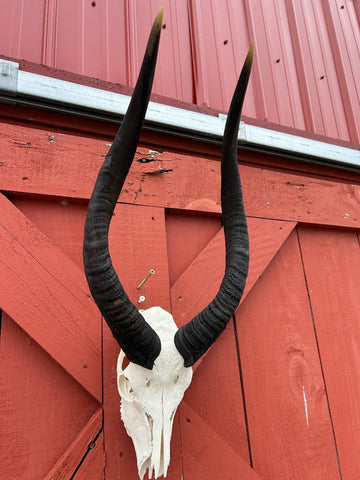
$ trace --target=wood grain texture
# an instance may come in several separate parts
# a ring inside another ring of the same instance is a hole
[[[282,247],[236,313],[240,358],[242,370],[253,468],[264,478],[277,480],[299,478],[314,480],[322,478],[340,479],[334,438],[311,314],[299,247],[296,232],[293,232]]]
[[[99,403],[89,394],[46,352],[13,321],[3,312],[0,349],[0,439],[0,458],[1,478],[5,480],[19,479],[24,480],[44,479],[49,471],[80,433],[94,413],[98,411]],[[59,478],[70,479],[68,475]]]
[[[181,425],[183,448],[184,480],[192,479],[205,480],[209,479],[224,480],[231,478],[235,478],[251,480],[260,480],[262,477],[257,474],[239,454],[235,451],[201,419],[185,400],[180,406],[181,416],[182,420]]]
[[[83,199],[89,198],[99,169],[109,146],[105,141],[0,123],[0,144],[4,159],[1,163],[0,189],[6,192],[23,192],[50,196]],[[304,175],[242,165],[240,169],[244,190],[244,198],[247,216],[357,228],[360,220],[358,206],[360,195],[360,182],[351,183],[332,181],[322,177],[312,178]],[[155,157],[145,148],[139,149],[120,198],[122,202],[216,213],[220,213],[220,161],[204,157],[165,152]],[[143,163],[136,161],[144,158],[152,161]],[[246,154],[241,152],[241,158],[246,160]],[[168,173],[160,173],[162,168]]]
[[[207,245],[221,228],[221,219],[219,215],[205,215],[201,213],[195,213],[179,211],[171,211],[166,213],[166,228],[168,252],[170,285],[173,285],[194,259]]]
[[[91,448],[74,476],[74,480],[105,480],[105,458],[103,432],[101,432],[96,441],[97,442],[92,443]]]
[[[220,230],[193,261],[172,287],[172,311],[179,327],[191,319],[207,305],[208,305],[217,293],[225,271],[225,243],[223,230]],[[250,258],[249,273],[243,299],[247,295],[281,246],[295,226],[294,222],[280,222],[269,220],[249,218],[248,222],[250,249]],[[179,243],[183,242],[184,238],[180,238]],[[175,250],[176,245],[172,245]]]
[[[72,477],[79,466],[84,457],[90,455],[91,457],[95,455],[94,449],[103,450],[102,438],[98,437],[99,433],[102,428],[102,409],[96,411],[92,417],[88,422],[65,452],[59,459],[43,480],[67,480]],[[94,477],[92,478],[96,479],[99,477]]]
[[[53,199],[24,197],[18,196],[11,196],[12,203],[45,234],[56,247],[60,248],[74,264],[83,270],[82,248],[87,205],[55,198]]]
[[[46,236],[31,222],[5,197],[1,194],[0,199],[1,218],[0,223],[0,253],[2,284],[0,292],[0,306],[35,340],[81,384],[97,399],[101,399],[100,315],[90,296],[83,272],[70,261],[58,248],[54,247]]]
[[[360,183],[287,172],[277,159],[277,169],[240,165],[250,236],[251,258],[249,276],[242,303],[236,314],[236,333],[232,321],[212,349],[195,365],[195,376],[174,423],[169,480],[224,478],[311,479],[340,479],[337,452],[343,480],[359,478],[359,376],[358,319]],[[121,422],[115,370],[119,348],[91,299],[82,270],[82,238],[87,202],[108,145],[102,140],[0,123],[0,189],[11,194],[12,202],[0,195],[0,251],[1,273],[0,306],[13,317],[13,322],[4,314],[2,337],[7,354],[0,400],[5,428],[1,430],[5,437],[0,478],[43,478],[56,461],[58,466],[85,451],[87,439],[82,430],[99,405],[93,397],[101,400],[101,335],[103,330],[104,431],[77,470],[75,479],[138,479],[133,445]],[[121,280],[134,303],[145,309],[156,304],[172,311],[179,326],[190,319],[212,299],[218,289],[224,270],[224,240],[220,225],[220,165],[213,153],[208,156],[169,152],[151,153],[148,148],[140,147],[110,226],[110,251]],[[140,291],[136,288],[152,267],[156,272]],[[297,221],[317,228],[299,228],[301,251],[294,230]],[[318,229],[318,225],[346,227],[347,231]],[[137,304],[140,294],[147,300]],[[36,348],[40,353],[29,355]]]
[[[250,462],[245,417],[243,407],[242,386],[240,381],[241,373],[239,367],[233,326],[231,322],[208,353],[200,359],[195,366],[196,374],[191,385],[185,395],[186,401],[203,421],[235,452],[248,463]],[[222,229],[194,259],[172,288],[172,308],[175,320],[180,325],[188,321],[210,302],[217,292],[223,276],[225,265],[225,252],[223,232]],[[249,218],[248,222],[251,251],[250,256],[250,269],[245,296],[249,292],[293,229],[296,224]],[[173,247],[176,253],[176,244],[180,244],[180,249],[185,240],[181,234],[175,243],[175,236],[173,240]]]
[[[213,347],[196,365],[192,382],[185,394],[184,400],[206,425],[211,430],[213,435],[220,438],[225,445],[239,456],[248,464],[250,463],[245,415],[244,415],[242,391],[233,324],[232,320]],[[197,441],[203,443],[204,432],[196,432],[192,430],[194,437],[193,442]],[[183,449],[187,450],[186,439],[182,444]],[[183,411],[181,407],[181,425],[183,425]]]
[[[233,449],[249,462],[249,456],[240,376],[233,328],[231,322],[216,343],[204,357],[195,365],[196,375],[185,397],[192,407],[209,426]],[[212,240],[196,259],[191,264],[172,289],[172,302],[173,314],[179,325],[190,319],[204,307],[215,295],[221,282],[225,263],[224,240],[222,230]],[[249,231],[251,251],[250,258],[250,270],[246,289],[244,296],[248,293],[296,224],[263,220],[249,219]],[[180,238],[179,243],[184,241]]]
[[[298,173],[302,171],[304,175],[320,176],[324,178],[345,181],[352,183],[358,181],[358,176],[355,172],[334,168],[327,165],[315,164],[293,159],[289,161],[274,155],[267,155],[257,152],[250,152],[240,151],[239,156],[240,160],[253,165],[267,168]],[[0,104],[0,121],[9,125],[16,125],[41,129],[45,128],[57,133],[74,134],[74,117],[58,112],[47,112],[34,108],[2,104]],[[154,150],[180,152],[184,154],[196,155],[210,159],[219,159],[221,154],[221,147],[212,144],[150,131],[143,130],[141,134],[141,145]],[[76,134],[94,138],[102,138],[105,142],[110,141],[115,137],[118,127],[114,124],[107,124],[103,121],[77,117],[76,122]],[[293,134],[327,143],[357,149],[357,144],[312,133],[308,131],[282,126],[277,126],[278,130],[285,133]],[[246,117],[242,119],[248,124],[277,130],[276,125]],[[194,111],[217,116],[219,112],[203,107],[186,104],[185,108]],[[185,106],[166,98],[158,98],[158,102],[182,108]],[[39,65],[34,65],[30,68],[29,63],[25,61],[27,70],[39,73]],[[111,85],[112,91],[117,88],[121,90],[122,85]],[[131,94],[131,91],[123,91],[120,93]],[[45,75],[52,74],[46,70]],[[92,78],[90,84],[94,86]],[[57,72],[65,74],[69,72]]]
[[[300,241],[319,348],[321,356],[328,398],[337,444],[342,476],[344,480],[357,479],[360,475],[360,407],[359,403],[360,393],[360,333],[359,310],[360,260],[360,251],[358,237],[355,233],[346,231],[306,228],[302,228],[299,233]]]
[[[164,211],[158,208],[126,205],[117,204],[110,228],[110,247],[114,266],[118,273],[121,281],[133,302],[137,304],[139,296],[143,295],[147,299],[139,307],[148,308],[157,304],[170,312],[168,268],[165,221]],[[103,329],[104,432],[106,459],[106,480],[113,480],[123,478],[130,480],[138,480],[138,475],[134,448],[120,417],[120,400],[116,383],[116,366],[119,348],[106,324]],[[171,461],[167,478],[173,480],[181,478],[181,450],[179,424],[175,417],[171,448]],[[156,271],[140,290],[136,288],[149,271],[151,267]]]

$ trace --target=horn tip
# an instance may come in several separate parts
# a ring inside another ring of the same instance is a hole
[[[246,68],[250,70],[252,65],[254,49],[254,41],[252,41],[245,61]]]
[[[154,21],[151,32],[149,38],[146,52],[150,57],[152,56],[154,51],[155,51],[155,46],[158,42],[161,30],[163,18],[163,7],[161,7]]]
[[[155,22],[154,22],[156,25],[158,30],[160,30],[161,26],[162,26],[163,14],[164,9],[165,8],[161,7],[155,19]]]

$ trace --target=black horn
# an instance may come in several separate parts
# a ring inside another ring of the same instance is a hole
[[[128,297],[121,284],[112,264],[109,252],[108,241],[109,226],[116,203],[134,157],[151,92],[161,31],[163,12],[161,8],[154,22],[150,35],[139,76],[127,112],[111,147],[100,170],[89,204],[86,218],[83,249],[83,256],[85,272],[91,293],[94,299],[117,341],[129,360],[146,368],[151,369],[156,358],[159,354],[161,349],[160,339]]]
[[[221,196],[222,212],[226,249],[226,264],[225,273],[219,290],[216,296],[209,305],[188,323],[179,329],[175,335],[175,343],[178,350],[183,357],[185,366],[190,367],[206,352],[219,336],[236,310],[240,302],[247,278],[249,259],[249,246],[247,226],[242,195],[242,190],[237,161],[237,139],[241,112],[251,70],[253,54],[253,45],[251,45],[239,78],[230,107],[224,133],[222,150],[221,167]]]

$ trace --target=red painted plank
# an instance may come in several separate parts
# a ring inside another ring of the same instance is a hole
[[[200,418],[185,400],[180,406],[183,449],[184,479],[209,480],[207,479],[226,480],[230,478],[243,478],[247,480],[260,480],[262,477],[257,474],[240,455],[236,452]]]
[[[228,326],[212,348],[195,366],[196,374],[190,387],[185,395],[185,399],[197,414],[226,444],[230,448],[249,464],[249,457],[247,431],[243,407],[243,399],[240,368],[238,364],[235,336],[232,321]],[[202,309],[215,295],[220,284],[224,269],[224,240],[222,230],[209,244],[191,264],[172,289],[172,307],[175,320],[179,325],[190,319]],[[296,224],[262,220],[248,219],[251,249],[250,258],[250,270],[244,298],[251,289],[295,226]],[[181,237],[178,242],[183,242]]]
[[[103,161],[102,155],[106,154],[109,147],[104,142],[83,137],[62,135],[54,132],[11,126],[0,124],[1,129],[0,142],[1,148],[6,148],[6,153],[0,165],[4,182],[1,186],[2,191],[15,191],[53,195],[56,191],[61,197],[85,198],[89,199],[99,169]]]
[[[86,443],[85,433],[89,428],[88,420],[98,411],[99,403],[90,395],[55,361],[30,337],[3,312],[1,330],[0,357],[0,442],[2,447],[0,451],[1,478],[28,480],[50,478],[46,475],[59,458],[67,464],[62,467],[66,470],[76,447],[79,446],[79,437]],[[86,452],[86,447],[82,452],[77,451],[75,462]],[[69,445],[72,441],[76,442],[72,451],[67,450]],[[68,475],[54,478],[69,479]],[[67,457],[60,457],[66,449]],[[95,428],[101,428],[101,422]],[[90,420],[91,426],[95,420]]]
[[[68,135],[60,135],[46,131],[4,124],[0,124],[0,145],[4,159],[1,164],[0,188],[5,192],[23,192],[36,194],[85,199],[89,198],[100,166],[108,148],[105,142],[84,137]],[[312,178],[308,176],[241,165],[240,169],[244,190],[244,198],[247,215],[264,218],[358,228],[359,222],[358,201],[360,197],[360,182],[331,181],[321,177]],[[144,163],[135,161],[120,198],[122,202],[209,212],[220,212],[220,162],[203,157],[170,153],[155,156],[154,162]],[[148,149],[139,149],[136,159],[149,158]],[[158,175],[149,175],[149,172],[158,171],[159,167],[172,171]],[[246,155],[242,152],[241,157],[247,159]]]
[[[172,309],[175,320],[179,326],[190,320],[214,298],[218,290],[224,274],[225,266],[225,243],[222,229],[209,243],[201,253],[195,258],[187,269],[174,285],[171,292],[172,298]],[[248,218],[250,249],[250,262],[247,283],[243,298],[247,295],[295,226],[294,223],[280,222],[268,220]],[[180,242],[184,241],[181,237]]]
[[[212,349],[199,361],[194,369],[196,371],[191,384],[184,397],[185,401],[206,425],[213,430],[213,434],[219,437],[230,448],[246,462],[250,464],[246,424],[243,405],[243,399],[233,324],[232,320]],[[198,432],[198,441],[202,442],[203,432]],[[183,448],[186,452],[185,442],[183,439]]]
[[[73,475],[85,455],[94,455],[94,449],[103,450],[103,443],[99,436],[95,443],[95,439],[102,428],[102,409],[95,411],[95,413],[65,452],[59,459],[51,470],[43,480],[67,480]],[[96,479],[99,477],[90,477]]]
[[[205,248],[207,244],[221,228],[221,220],[219,216],[187,213],[183,211],[176,211],[166,213],[166,226],[169,266],[169,270],[170,284],[173,285],[190,264],[193,259]]]
[[[270,220],[249,218],[248,222],[250,249],[250,258],[249,271],[247,280],[242,299],[243,302],[246,297],[261,276],[276,254],[296,226],[295,222],[281,222]]]
[[[1,195],[0,200],[1,217],[0,222],[0,254],[2,287],[0,291],[0,307],[4,310],[84,387],[97,399],[101,399],[100,314],[90,297],[83,272],[70,261],[58,248],[54,247],[45,235],[33,224],[5,197]]]
[[[145,296],[145,300],[138,307],[144,309],[157,305],[169,311],[170,307],[167,250],[165,231],[165,221],[164,210],[160,208],[121,204],[117,204],[110,226],[109,245],[114,266],[129,297],[136,305],[140,296]],[[137,287],[148,274],[151,269],[155,270],[155,274],[139,289]]]
[[[233,328],[231,322],[216,344],[202,360],[196,364],[197,373],[186,395],[186,399],[201,418],[236,452],[244,458],[249,456],[238,362]],[[200,254],[192,260],[190,265],[172,288],[172,308],[175,320],[180,325],[189,320],[211,301],[218,289],[224,272],[225,254],[223,232],[219,231]],[[250,255],[251,261],[247,290],[245,296],[250,290],[295,226],[294,222],[290,223],[253,219],[249,218],[249,227],[251,251]],[[179,235],[176,240],[175,234],[172,238],[173,258],[177,253],[177,245],[182,249],[186,239],[186,233],[178,231]]]
[[[293,478],[316,480],[323,478],[340,479],[336,451],[317,345],[312,320],[307,291],[296,232],[293,232],[282,247],[240,307],[236,315],[240,357],[243,376],[246,409],[253,467],[264,478],[279,480]]]
[[[359,404],[360,390],[360,330],[359,317],[360,253],[358,236],[350,231],[306,229],[302,228],[299,233],[302,252],[317,336],[330,408],[337,445],[343,480],[358,479],[360,475],[360,408]]]
[[[158,208],[126,205],[118,204],[111,225],[111,231],[110,246],[114,265],[125,288],[133,302],[137,304],[140,295],[146,296],[146,300],[140,304],[138,308],[147,308],[158,305],[169,311],[170,307],[166,236],[164,211]],[[138,476],[134,448],[120,419],[120,399],[116,384],[116,366],[119,348],[108,328],[104,324],[103,337],[104,427],[105,436],[106,466],[106,479],[114,480],[120,477],[129,480],[137,480]],[[171,450],[171,461],[167,479],[174,480],[181,477],[181,460],[180,437],[178,422],[175,418]],[[152,267],[156,273],[150,278],[140,290],[136,288]]]
[[[52,243],[62,250],[69,258],[73,262],[81,269],[83,269],[82,247],[83,241],[85,217],[86,217],[87,205],[58,199],[34,198],[29,197],[11,196],[12,203],[48,237]]]
[[[104,441],[104,434],[102,431],[96,441],[91,444],[91,448],[89,452],[86,456],[79,469],[74,476],[74,480],[105,480],[105,464]]]

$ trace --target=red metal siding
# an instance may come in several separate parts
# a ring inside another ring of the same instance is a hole
[[[360,128],[360,94],[359,89],[360,53],[359,4],[351,0],[225,0],[153,0],[145,2],[140,0],[60,0],[8,1],[0,0],[0,55],[27,60],[76,73],[129,86],[134,85],[150,25],[159,7],[164,5],[165,15],[159,61],[153,92],[161,95],[226,111],[241,64],[251,41],[255,40],[256,52],[251,84],[244,108],[246,116],[343,140],[359,142]]]

